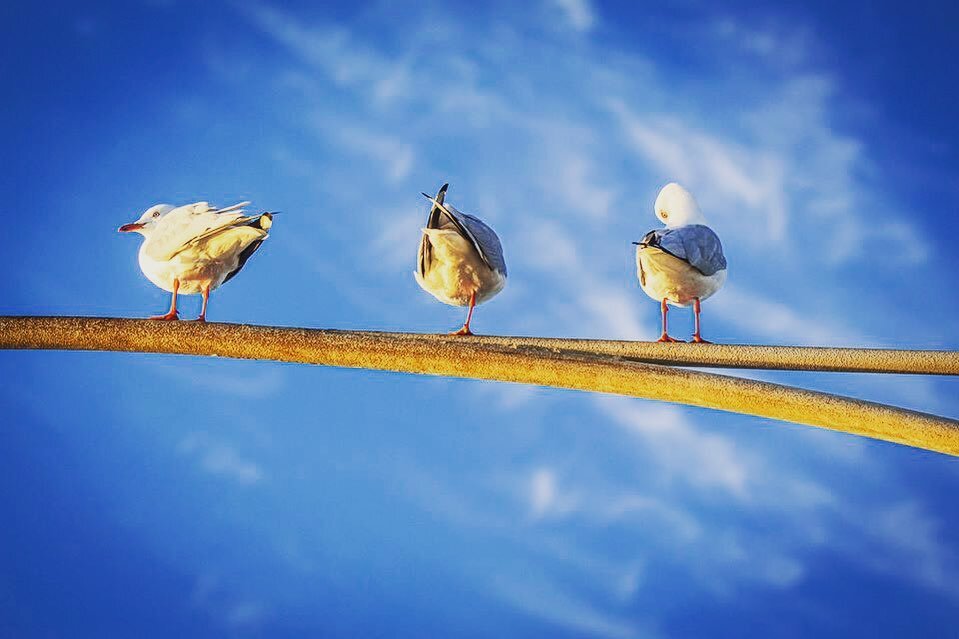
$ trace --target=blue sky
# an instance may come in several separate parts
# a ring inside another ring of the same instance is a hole
[[[651,205],[660,186],[675,179],[695,192],[731,263],[727,287],[703,306],[704,335],[719,342],[958,348],[953,295],[959,194],[953,25],[958,17],[936,3],[864,7],[826,1],[788,10],[759,3],[604,3],[574,0],[487,4],[186,3],[156,0],[142,3],[5,4],[1,16],[0,182],[6,231],[0,313],[141,316],[161,312],[169,301],[136,268],[137,239],[114,232],[154,203],[253,201],[256,208],[281,211],[269,240],[241,275],[211,296],[210,320],[297,326],[435,332],[458,328],[463,311],[443,306],[418,289],[411,274],[428,192],[450,181],[449,202],[488,221],[502,238],[511,276],[505,292],[476,311],[473,330],[484,333],[650,339],[658,335],[658,308],[637,287],[631,242],[656,225]],[[644,401],[518,386],[275,364],[116,354],[1,353],[3,423],[0,440],[0,636],[22,637],[492,636],[568,637],[835,636],[949,636],[959,619],[959,514],[955,507],[959,465],[946,456],[770,421]],[[959,417],[955,379],[749,373],[755,376]],[[677,336],[691,332],[689,313],[675,312],[670,322]],[[184,315],[198,313],[199,299],[187,298]]]

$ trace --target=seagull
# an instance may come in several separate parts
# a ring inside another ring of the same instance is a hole
[[[655,215],[665,224],[665,228],[649,231],[640,242],[633,242],[636,246],[637,273],[643,292],[661,304],[662,332],[659,342],[675,342],[680,341],[669,336],[667,328],[667,304],[684,307],[693,305],[695,318],[694,343],[709,343],[701,337],[700,324],[701,302],[717,292],[724,285],[727,275],[727,265],[719,237],[709,228],[696,200],[688,190],[676,183],[670,183],[661,189],[654,206]]]
[[[506,284],[507,270],[500,240],[493,230],[476,217],[461,212],[444,202],[448,184],[443,184],[435,198],[423,193],[432,203],[426,227],[422,229],[423,233],[418,252],[415,279],[422,288],[445,304],[456,306],[468,306],[469,310],[463,327],[451,335],[472,335],[470,323],[474,307],[496,295]]]
[[[171,305],[168,313],[150,318],[160,320],[178,320],[177,293],[188,294],[200,293],[203,298],[202,309],[197,321],[205,321],[210,292],[236,275],[268,235],[273,215],[270,211],[248,217],[242,210],[251,202],[243,202],[219,210],[205,201],[176,207],[168,204],[157,204],[146,210],[137,221],[118,227],[121,233],[136,232],[145,237],[138,254],[140,268],[149,280],[158,287],[172,293]]]

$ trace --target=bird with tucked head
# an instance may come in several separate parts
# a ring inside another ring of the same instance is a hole
[[[662,332],[658,342],[680,342],[669,335],[667,323],[668,305],[683,307],[693,305],[695,324],[693,342],[703,342],[700,324],[701,302],[716,293],[726,283],[727,265],[719,237],[707,224],[699,205],[691,193],[677,183],[669,183],[660,190],[654,205],[654,214],[665,224],[665,228],[649,231],[637,245],[636,253],[637,273],[643,292],[661,304]]]

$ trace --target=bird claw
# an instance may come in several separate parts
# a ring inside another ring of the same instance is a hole
[[[684,342],[684,340],[677,339],[670,336],[664,333],[656,342],[663,343],[673,343]]]
[[[707,344],[711,344],[713,343],[709,341],[704,339],[700,336],[698,335],[694,335],[692,339],[692,342],[696,343]]]
[[[174,321],[179,320],[178,313],[174,311],[164,315],[152,316],[148,318],[151,320],[170,321]]]
[[[451,332],[450,335],[457,336],[470,336],[475,335],[471,331],[467,326],[463,326],[462,328],[457,331]]]
[[[196,322],[205,323],[206,323],[206,319],[204,315],[199,315],[195,320]]]

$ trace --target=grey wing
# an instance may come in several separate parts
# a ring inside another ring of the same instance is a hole
[[[496,233],[482,221],[471,215],[460,212],[451,206],[447,205],[465,231],[466,238],[470,240],[482,258],[489,267],[505,276],[507,275],[507,269],[501,243]]]
[[[667,229],[658,233],[659,247],[663,250],[687,262],[704,275],[709,276],[719,271],[728,268],[719,237],[706,225],[689,225],[675,229]]]

